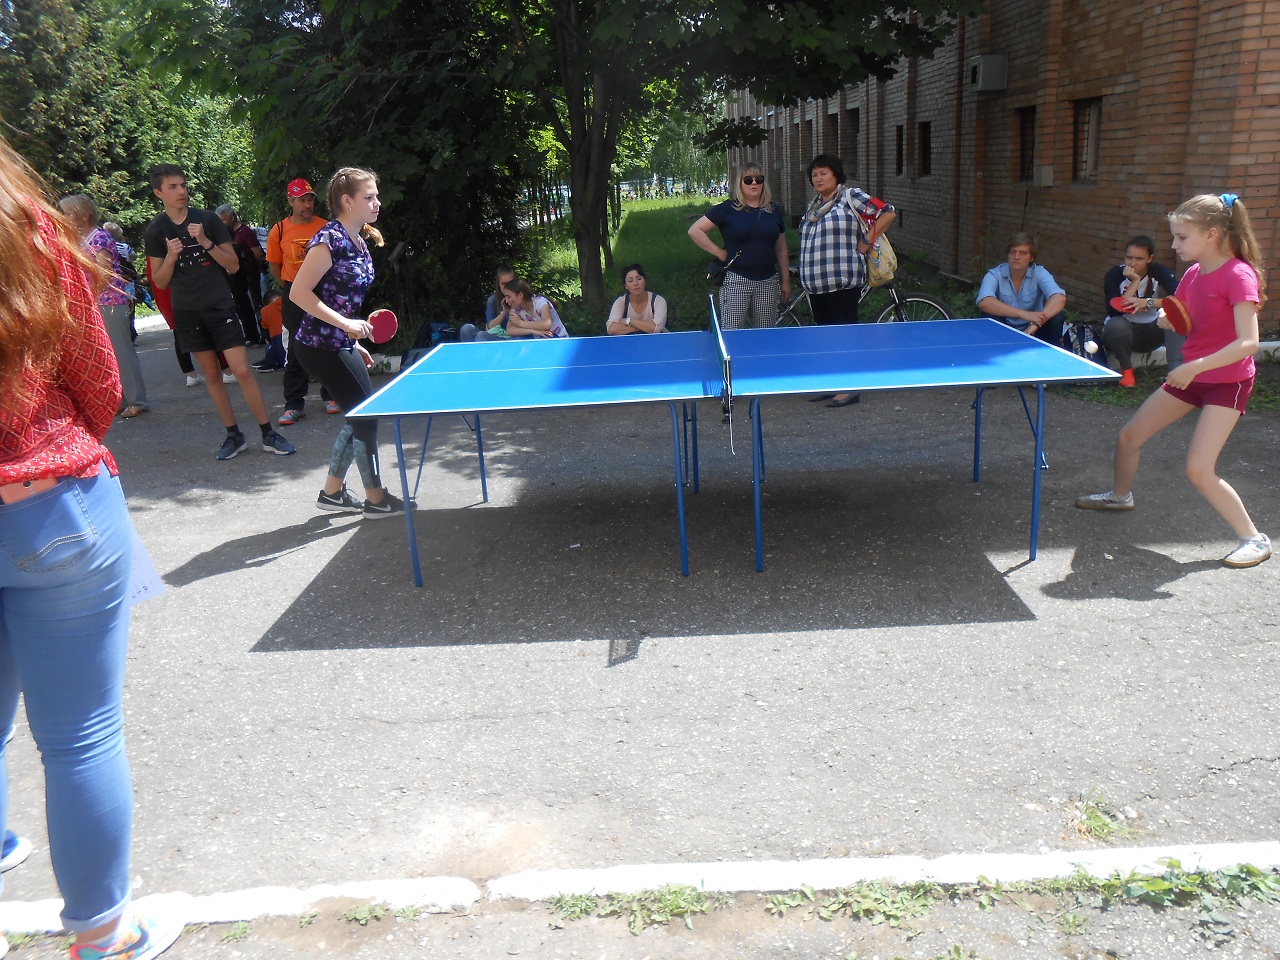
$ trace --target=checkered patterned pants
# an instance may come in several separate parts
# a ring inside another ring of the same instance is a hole
[[[768,280],[758,281],[747,279],[729,270],[720,291],[720,324],[722,329],[763,328],[772,327],[776,320],[781,294],[780,277],[776,274]]]

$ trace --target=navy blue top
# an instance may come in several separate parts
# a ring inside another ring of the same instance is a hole
[[[785,233],[785,225],[781,210],[777,204],[771,204],[772,210],[746,207],[736,210],[732,201],[724,201],[707,212],[706,217],[720,229],[730,260],[741,250],[741,254],[730,269],[735,273],[750,280],[766,281],[778,273],[777,255],[775,247],[778,236]]]

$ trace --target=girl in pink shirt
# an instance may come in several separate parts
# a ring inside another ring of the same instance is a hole
[[[1116,441],[1113,490],[1077,499],[1076,505],[1084,509],[1133,510],[1132,484],[1138,469],[1141,448],[1147,441],[1197,407],[1201,410],[1187,454],[1186,473],[1192,484],[1233,528],[1240,543],[1222,561],[1229,567],[1251,567],[1263,562],[1273,553],[1269,538],[1257,530],[1236,491],[1215,473],[1219,455],[1245,408],[1255,380],[1254,356],[1259,346],[1258,310],[1265,299],[1265,273],[1260,252],[1244,203],[1234,194],[1195,196],[1169,215],[1173,248],[1180,259],[1191,264],[1175,294],[1188,308],[1193,324],[1184,346],[1184,363],[1168,372],[1165,383],[1145,403],[1121,431]],[[1157,321],[1164,329],[1171,329],[1162,313]]]

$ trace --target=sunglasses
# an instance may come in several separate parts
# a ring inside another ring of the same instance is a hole
[[[763,185],[765,181],[764,176],[745,176],[741,178],[741,182],[745,185]]]

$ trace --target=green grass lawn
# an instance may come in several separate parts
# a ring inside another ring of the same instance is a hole
[[[603,334],[609,304],[623,293],[621,267],[639,262],[645,267],[649,289],[662,295],[668,302],[668,325],[673,330],[704,328],[709,321],[708,294],[711,289],[704,279],[708,258],[687,236],[688,227],[716,201],[685,197],[635,201],[625,205],[619,230],[613,238],[614,269],[606,270],[605,284],[609,299],[598,315],[588,315],[582,302],[575,247],[567,226],[562,224],[553,237],[540,241],[532,257],[517,267],[539,292],[552,296],[569,331],[575,336]]]

